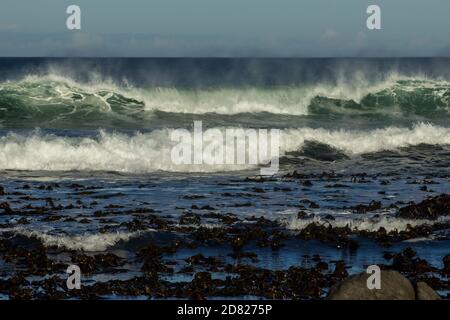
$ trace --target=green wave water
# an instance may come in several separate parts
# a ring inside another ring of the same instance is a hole
[[[172,124],[181,118],[190,120],[195,118],[211,116],[221,125],[233,124],[237,119],[251,125],[253,120],[257,123],[261,119],[270,118],[267,124],[279,122],[278,126],[289,127],[288,123],[308,119],[363,119],[386,120],[397,118],[415,121],[440,120],[448,118],[450,109],[450,83],[446,81],[407,79],[394,79],[375,85],[366,86],[356,83],[352,85],[330,85],[322,84],[302,86],[270,87],[209,88],[199,89],[167,88],[154,87],[150,88],[119,87],[109,83],[84,84],[60,77],[29,77],[17,82],[5,82],[0,84],[0,125],[4,128],[32,128],[36,127],[61,128],[105,127],[122,128],[150,128]]]

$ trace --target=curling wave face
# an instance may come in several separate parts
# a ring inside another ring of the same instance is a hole
[[[423,78],[388,77],[382,82],[369,84],[356,80],[332,85],[323,83],[276,87],[202,88],[190,88],[162,87],[140,88],[129,86],[116,86],[110,80],[90,83],[80,83],[61,76],[48,75],[46,76],[29,76],[14,82],[4,82],[0,84],[0,125],[4,127],[45,127],[78,128],[87,126],[94,127],[127,127],[150,128],[156,121],[167,120],[177,114],[230,116],[241,114],[256,114],[267,113],[279,115],[290,115],[298,117],[321,117],[325,116],[333,118],[344,117],[410,117],[416,120],[438,119],[449,116],[450,104],[450,83],[443,80],[431,80]],[[161,113],[171,113],[164,118]]]

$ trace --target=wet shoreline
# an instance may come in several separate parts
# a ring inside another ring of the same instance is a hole
[[[272,179],[245,175],[237,176],[211,175],[192,178],[187,185],[185,178],[154,177],[145,181],[90,178],[25,178],[26,173],[18,173],[2,180],[0,218],[0,292],[3,298],[20,299],[168,299],[172,298],[207,299],[220,297],[230,299],[249,297],[267,299],[324,299],[332,286],[376,263],[383,269],[399,270],[412,281],[425,281],[444,298],[449,298],[449,235],[450,196],[442,195],[447,187],[448,179],[444,177],[403,177],[363,174],[346,175],[329,172],[309,174],[290,171]],[[72,264],[78,265],[82,272],[82,290],[67,290],[65,269]],[[415,194],[415,203],[398,199],[409,195]],[[392,198],[385,196],[405,187],[409,188]],[[328,206],[330,193],[339,196]],[[359,191],[366,187],[368,194]]]

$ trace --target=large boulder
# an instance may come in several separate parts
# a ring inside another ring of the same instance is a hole
[[[416,286],[417,298],[417,300],[441,300],[441,297],[430,287],[424,282],[418,282]]]
[[[328,299],[333,300],[415,300],[416,294],[413,286],[409,280],[398,272],[389,270],[387,271],[381,271],[381,289],[376,289],[370,290],[367,286],[367,280],[371,275],[364,272],[351,277],[335,286],[331,288]]]

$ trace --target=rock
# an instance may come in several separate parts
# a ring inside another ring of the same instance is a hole
[[[306,187],[310,187],[314,185],[313,184],[310,180],[307,180],[303,181],[302,185]]]
[[[296,172],[298,171],[294,171],[291,173],[289,173],[284,176],[283,177],[283,178],[300,179],[305,179],[309,176]]]
[[[240,251],[244,245],[246,241],[247,240],[243,237],[241,237],[237,236],[231,240],[231,245],[234,251]]]
[[[1,186],[0,187],[0,196],[4,196],[5,194],[4,188]]]
[[[254,263],[259,262],[259,260],[257,254],[250,252],[244,252],[236,251],[227,255],[237,260],[240,259],[248,258],[249,259]]]
[[[410,274],[422,274],[428,272],[432,272],[436,269],[429,265],[427,261],[418,257],[415,251],[409,247],[401,252],[393,256],[392,268],[399,271]]]
[[[33,290],[29,288],[18,288],[16,289],[11,291],[9,297],[13,300],[32,300],[33,298]]]
[[[18,270],[26,270],[27,274],[42,275],[48,274],[55,271],[60,271],[64,268],[68,267],[61,264],[48,258],[46,249],[40,240],[19,235],[16,235],[0,242],[0,250],[3,260],[10,263],[14,263]]]
[[[343,261],[337,261],[335,267],[335,269],[333,273],[333,276],[339,278],[346,278],[348,275],[348,273],[346,269],[345,264]]]
[[[261,240],[257,241],[257,245],[261,247],[271,247],[271,249],[275,251],[279,249],[283,245],[278,237],[274,236],[270,236],[263,239],[259,239]]]
[[[313,222],[308,225],[300,231],[297,237],[303,240],[318,240],[324,243],[332,243],[339,247],[347,247],[350,243],[348,235],[350,233],[350,229],[347,227],[342,228],[340,227],[333,228],[331,225],[326,226]]]
[[[40,221],[47,222],[51,222],[60,220],[65,217],[57,215],[50,215],[46,217],[40,220]]]
[[[361,204],[351,208],[355,213],[362,214],[382,209],[381,202],[377,201],[372,201],[367,205]]]
[[[325,185],[324,188],[350,188],[350,186],[344,184],[336,183],[337,184],[333,184]]]
[[[430,287],[424,282],[418,282],[416,285],[416,294],[417,300],[441,300],[440,296]]]
[[[310,208],[315,209],[321,208],[320,207],[320,205],[312,201],[310,203]]]
[[[441,216],[450,215],[450,195],[443,194],[443,195],[438,196],[427,199],[418,204],[413,203],[399,210],[398,216],[402,218],[417,219],[436,219]]]
[[[132,231],[133,232],[147,229],[147,225],[142,220],[138,218],[134,218],[134,219],[128,222],[124,222],[120,225],[123,225],[128,228],[128,230]]]
[[[179,224],[182,225],[200,225],[201,221],[201,217],[193,213],[187,213],[183,215],[180,218]]]
[[[199,301],[207,300],[200,294],[201,293],[195,292],[190,296],[190,300]]]
[[[193,297],[199,295],[203,297],[206,295],[210,295],[213,294],[214,290],[215,290],[211,275],[209,272],[199,272],[195,274],[195,275],[189,286],[188,290],[190,294],[188,296]]]
[[[192,265],[208,265],[217,266],[221,264],[221,260],[215,257],[206,257],[201,254],[197,254],[186,259],[186,263],[187,262]]]
[[[6,202],[2,202],[4,203],[0,203],[0,209],[3,209],[3,213],[6,215],[12,215],[13,213],[12,209],[11,209],[9,204]]]
[[[443,259],[444,268],[443,271],[448,274],[450,273],[450,254],[446,255]]]
[[[93,256],[88,255],[84,254],[76,254],[72,255],[71,260],[74,263],[79,266],[82,272],[89,274],[95,273],[97,271],[106,270],[123,265],[123,259],[111,253],[105,254],[100,254]]]
[[[209,205],[204,205],[206,206],[202,206],[201,209],[202,210],[208,210],[212,211],[216,210],[215,208]]]
[[[331,288],[328,298],[330,300],[415,300],[416,295],[414,289],[414,288],[409,280],[398,272],[394,271],[381,271],[381,289],[376,289],[370,290],[367,286],[367,280],[370,275],[364,272],[351,277],[335,286]]]
[[[321,261],[316,264],[316,268],[321,271],[329,270],[328,269],[329,267],[327,263],[322,261]]]
[[[146,258],[141,268],[141,270],[144,274],[150,278],[157,279],[158,277],[158,273],[173,273],[173,269],[165,265],[161,260],[157,258],[152,257],[150,258]]]
[[[321,258],[319,254],[314,254],[312,257],[312,261],[319,262],[321,261]]]
[[[299,211],[297,214],[297,219],[304,219],[308,218],[309,214],[304,211]]]
[[[204,243],[208,243],[212,242],[217,243],[224,243],[225,240],[227,235],[226,230],[225,230],[221,228],[208,228],[200,226],[200,227],[195,230],[192,234],[193,239],[200,242]]]
[[[25,218],[24,217],[20,218],[17,222],[17,224],[27,224],[31,223]]]
[[[238,218],[231,214],[221,215],[220,220],[221,220],[223,224],[229,225],[234,223],[234,222],[238,221]]]
[[[183,195],[183,199],[191,200],[198,199],[202,199],[206,197],[202,195],[193,194],[189,194],[184,196]]]

